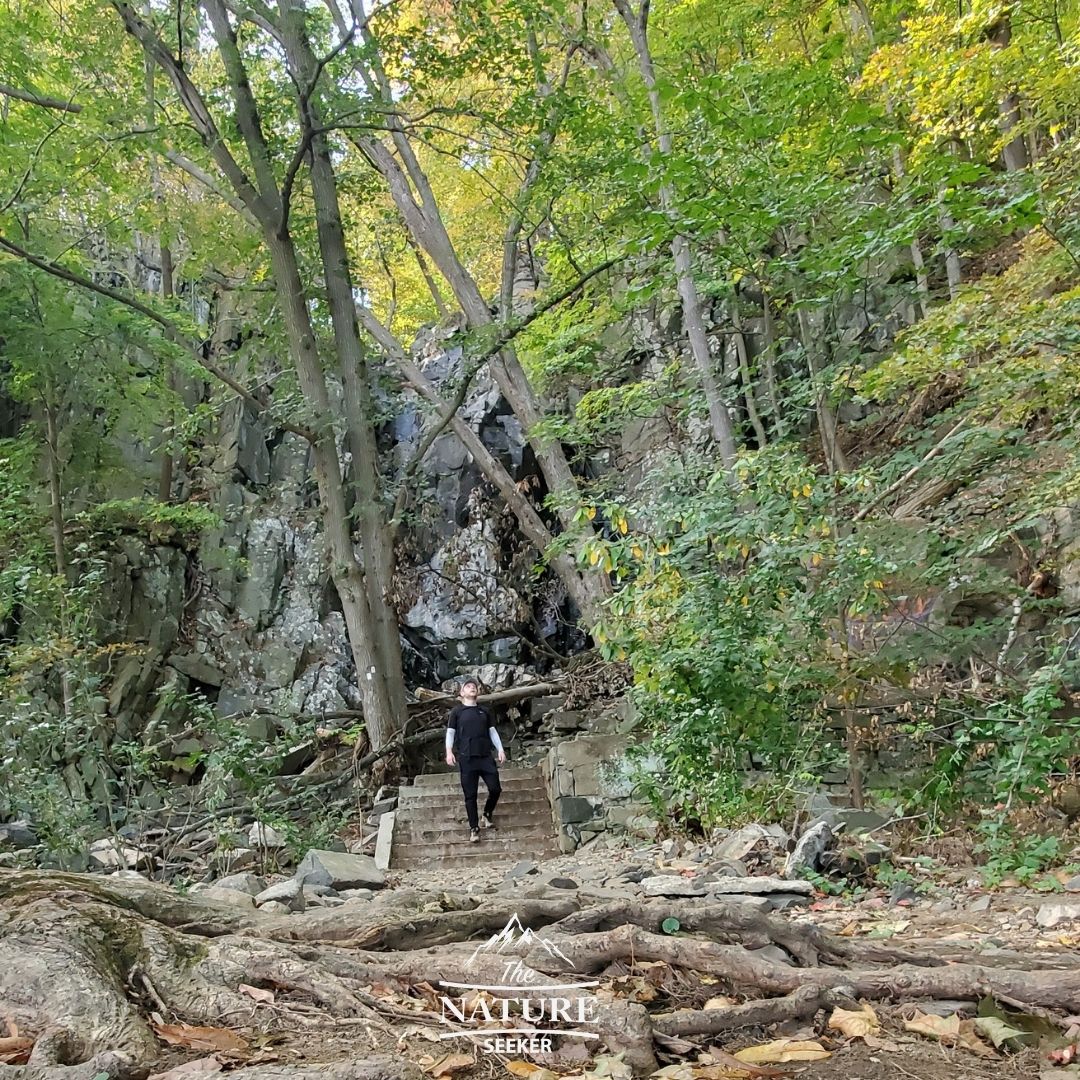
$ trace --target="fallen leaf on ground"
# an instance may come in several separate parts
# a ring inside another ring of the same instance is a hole
[[[21,1065],[27,1062],[35,1040],[30,1038],[20,1037],[0,1038],[0,1064],[9,1065]]]
[[[731,1007],[735,1002],[733,998],[722,996],[710,998],[702,1007],[704,1010],[723,1009]]]
[[[877,1032],[880,1026],[877,1016],[872,1007],[864,1003],[859,1011],[835,1008],[828,1022],[828,1027],[838,1031],[849,1038],[864,1038]]]
[[[411,1036],[417,1036],[426,1040],[436,1042],[440,1041],[440,1034],[434,1029],[420,1025],[409,1024],[400,1029],[398,1033],[398,1042],[399,1044]]]
[[[593,1068],[589,1071],[589,1075],[595,1077],[610,1077],[614,1080],[630,1080],[633,1074],[631,1068],[623,1059],[621,1055],[599,1055],[594,1060]]]
[[[15,1022],[12,1018],[5,1016],[4,1021],[8,1034],[12,1038],[17,1038],[19,1034],[18,1028]]]
[[[249,1045],[246,1040],[231,1030],[220,1028],[191,1026],[184,1024],[174,1025],[154,1025],[153,1029],[160,1038],[167,1043],[195,1050],[222,1051],[245,1051]]]
[[[273,1003],[275,1000],[275,995],[273,991],[256,987],[241,983],[238,987],[239,992],[250,997],[255,1001],[261,1003]]]
[[[652,1077],[659,1077],[665,1080],[694,1080],[694,1070],[690,1064],[684,1062],[682,1063],[675,1063],[664,1067],[651,1074]]]
[[[1008,1040],[1024,1039],[1027,1034],[1024,1030],[1013,1026],[1003,1019],[993,1016],[981,1016],[975,1018],[973,1022],[976,1030],[991,1040],[995,1047],[1001,1048]]]
[[[780,1039],[764,1044],[745,1048],[736,1052],[734,1056],[740,1061],[760,1064],[823,1060],[831,1056],[831,1051],[826,1050],[818,1041],[799,1041],[787,1039]]]
[[[525,1080],[557,1080],[558,1074],[552,1071],[525,1060],[512,1060],[505,1063],[505,1067],[514,1075]]]
[[[859,923],[856,921],[851,921],[838,931],[837,932],[838,936],[851,937],[858,933],[859,927]]]
[[[959,1046],[979,1056],[997,1057],[996,1052],[978,1038],[974,1020],[961,1020],[957,1013],[946,1017],[927,1015],[917,1010],[912,1017],[905,1022],[905,1029],[937,1040],[948,1046]]]
[[[742,1060],[716,1046],[709,1046],[708,1053],[719,1065],[712,1071],[709,1066],[698,1070],[699,1076],[705,1076],[707,1080],[718,1080],[718,1076],[729,1076],[734,1075],[773,1078],[791,1076],[790,1072],[766,1067]],[[713,1071],[718,1074],[717,1078],[706,1074]]]
[[[955,1014],[945,1017],[927,1014],[917,1010],[912,1017],[904,1022],[905,1030],[941,1040],[946,1039],[956,1040],[960,1033],[960,1017]]]
[[[476,1063],[471,1055],[459,1053],[446,1055],[424,1069],[432,1077],[451,1075],[454,1071],[471,1067]]]
[[[211,1056],[190,1061],[172,1068],[164,1072],[152,1074],[147,1080],[183,1080],[187,1077],[221,1072],[223,1067],[222,1062],[215,1056]]]

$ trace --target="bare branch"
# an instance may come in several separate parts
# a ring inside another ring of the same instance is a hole
[[[83,111],[83,106],[72,101],[52,97],[40,94],[35,91],[22,89],[0,84],[0,96],[11,98],[33,104],[43,108],[76,114]]]
[[[101,284],[56,263],[34,254],[0,234],[0,248],[50,275],[117,302],[142,315],[163,329],[166,339],[187,351],[198,365],[213,375],[237,394],[242,400],[256,411],[262,413],[268,410],[268,405],[211,360],[204,357],[169,319],[146,304],[113,288]],[[281,428],[295,433],[312,442],[314,436],[303,427],[282,422]]]

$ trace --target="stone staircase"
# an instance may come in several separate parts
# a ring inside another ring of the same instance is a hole
[[[478,865],[505,860],[536,859],[558,854],[550,802],[541,769],[504,768],[499,768],[502,792],[494,817],[494,828],[482,831],[479,843],[471,843],[458,771],[418,775],[411,786],[400,787],[397,808],[389,825],[389,836],[380,836],[381,843],[390,842],[388,864],[391,869],[422,869]],[[486,791],[481,779],[477,807],[482,814]]]

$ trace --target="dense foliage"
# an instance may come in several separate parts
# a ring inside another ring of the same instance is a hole
[[[96,720],[117,642],[97,617],[104,553],[127,531],[183,546],[217,523],[214,513],[177,497],[197,485],[199,453],[234,398],[311,444],[320,513],[357,668],[378,673],[361,687],[371,743],[384,745],[402,724],[404,694],[392,607],[393,555],[357,566],[353,545],[390,553],[402,522],[422,518],[411,469],[394,477],[374,435],[405,385],[462,438],[464,385],[430,386],[409,353],[422,327],[453,326],[464,357],[460,383],[485,366],[530,437],[545,514],[497,462],[484,464],[487,479],[609,658],[628,662],[662,768],[642,775],[653,795],[706,822],[740,816],[762,799],[789,803],[800,786],[842,768],[859,798],[872,754],[901,729],[926,747],[924,769],[891,794],[904,805],[938,811],[1046,799],[1074,769],[1074,629],[1063,591],[1080,479],[1076,441],[1080,389],[1080,26],[1075,3],[1052,0],[746,3],[537,0],[375,4],[154,1],[147,8],[74,0],[62,12],[20,4],[0,11],[0,381],[0,627],[6,748],[0,779],[12,784],[34,692],[46,687],[54,703],[48,739],[64,741]],[[132,469],[121,447],[147,446],[158,475]],[[751,759],[769,778],[747,794],[742,768]]]

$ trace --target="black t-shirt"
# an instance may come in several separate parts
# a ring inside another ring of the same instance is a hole
[[[487,709],[480,705],[468,706],[460,703],[452,709],[447,726],[455,731],[454,745],[459,758],[482,758],[492,756],[494,747],[487,730],[494,724]]]

